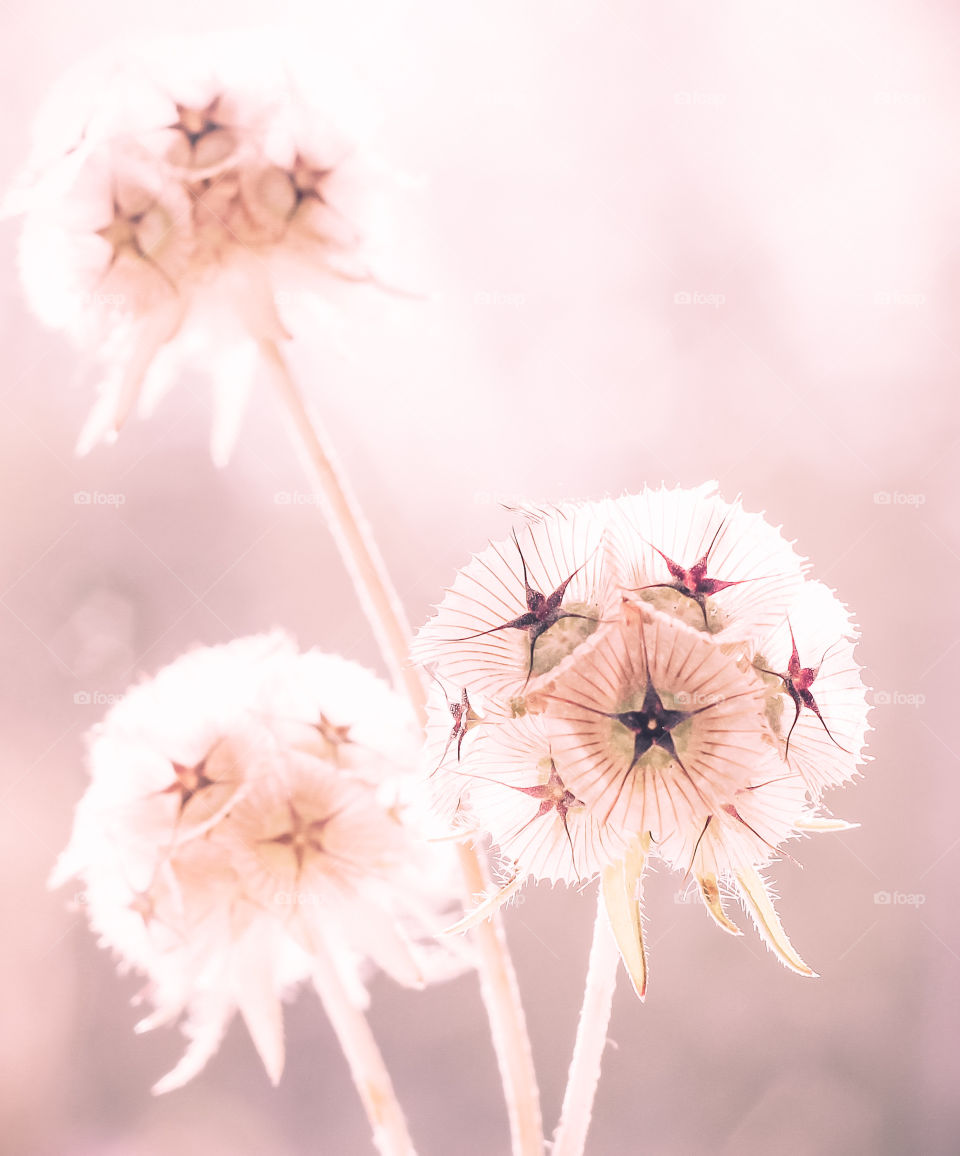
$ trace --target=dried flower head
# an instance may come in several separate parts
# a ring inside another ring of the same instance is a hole
[[[228,458],[262,342],[277,342],[289,335],[280,302],[323,300],[336,281],[373,281],[360,252],[361,237],[351,219],[357,199],[357,157],[319,111],[310,109],[283,69],[266,59],[261,45],[179,41],[130,46],[101,55],[65,78],[37,120],[33,158],[11,205],[25,213],[20,252],[21,277],[31,304],[44,322],[65,330],[104,364],[100,397],[81,436],[80,452],[117,433],[137,404],[148,413],[185,361],[209,362],[217,396],[212,452],[219,464]]]
[[[82,880],[91,925],[125,964],[148,978],[143,997],[155,1007],[140,1030],[185,1017],[190,1046],[177,1067],[157,1085],[158,1092],[177,1087],[195,1075],[214,1052],[232,1015],[239,1008],[272,1081],[280,1078],[284,1057],[281,1000],[293,985],[313,975],[313,959],[323,951],[358,1004],[365,1002],[364,976],[372,964],[409,987],[453,973],[461,961],[433,941],[441,912],[455,902],[455,882],[446,850],[424,841],[409,796],[417,747],[416,731],[401,701],[372,674],[343,659],[315,652],[300,654],[289,639],[277,633],[194,651],[131,690],[95,729],[90,746],[91,783],[77,810],[72,838],[55,871],[54,884],[75,876]]]
[[[415,655],[442,677],[447,707],[484,695],[484,709],[460,729],[460,716],[441,719],[439,699],[432,699],[433,728],[448,737],[440,759],[431,751],[427,787],[449,819],[453,799],[460,830],[490,832],[506,863],[508,882],[457,926],[466,928],[508,898],[527,877],[582,883],[600,876],[606,908],[626,967],[641,996],[647,981],[639,902],[642,873],[651,856],[696,879],[706,910],[723,929],[741,934],[724,910],[723,895],[737,895],[780,960],[803,975],[813,974],[789,943],[760,870],[800,833],[848,826],[816,812],[822,790],[850,779],[863,759],[867,711],[849,615],[825,585],[806,579],[806,565],[764,517],[724,501],[709,484],[694,490],[647,490],[637,496],[526,512],[526,524],[506,542],[492,544],[461,571],[415,644]]]

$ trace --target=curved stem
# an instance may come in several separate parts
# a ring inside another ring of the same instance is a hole
[[[326,949],[316,939],[312,942],[314,965],[314,985],[337,1035],[372,1129],[374,1144],[381,1156],[417,1156],[407,1129],[405,1119],[383,1059],[364,1014],[351,1000]]]
[[[343,561],[356,589],[396,688],[407,695],[421,719],[424,715],[425,694],[419,675],[408,663],[410,627],[370,528],[346,479],[329,438],[314,414],[310,413],[276,342],[265,340],[260,342],[260,350],[291,420],[299,444],[305,452],[325,505],[325,514]]]
[[[550,1156],[582,1156],[591,1119],[596,1090],[600,1077],[602,1056],[605,1049],[620,956],[606,913],[602,891],[600,891],[584,996],[573,1055],[559,1123]]]
[[[422,728],[426,720],[426,689],[420,673],[409,664],[410,627],[370,529],[350,489],[322,426],[308,409],[279,348],[274,341],[262,341],[260,349],[325,502],[325,512],[345,566],[351,576],[397,689],[405,693]],[[543,1146],[539,1096],[527,1030],[515,973],[498,914],[472,932],[478,949],[481,986],[507,1103],[514,1156],[542,1156]],[[458,851],[466,901],[487,889],[489,880],[483,861],[471,847],[461,846]]]
[[[480,955],[479,971],[483,998],[487,1011],[508,1109],[513,1156],[543,1156],[542,1124],[536,1075],[515,972],[510,956],[500,915],[496,913],[476,927],[471,933]],[[489,890],[489,875],[473,847],[461,844],[458,849],[467,899]]]

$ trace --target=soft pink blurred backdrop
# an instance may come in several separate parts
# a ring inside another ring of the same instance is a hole
[[[396,187],[392,277],[428,291],[428,301],[374,300],[362,291],[339,332],[313,331],[294,359],[335,430],[414,621],[421,621],[458,564],[509,523],[499,501],[597,496],[652,483],[719,479],[723,493],[769,513],[858,614],[876,725],[865,779],[829,801],[862,829],[808,841],[775,871],[787,930],[822,978],[810,983],[786,972],[754,937],[722,937],[697,906],[676,902],[679,879],[659,874],[647,888],[652,977],[646,1007],[620,990],[589,1151],[598,1154],[951,1154],[960,1144],[957,1058],[960,944],[955,881],[960,862],[957,708],[957,431],[960,11],[948,4],[551,2],[452,4],[437,0],[131,6],[111,0],[4,7],[1,180],[6,184],[27,152],[29,118],[51,82],[79,56],[122,32],[278,23],[294,30],[303,56],[318,70],[347,67],[381,113],[376,143],[386,163],[410,176]],[[82,734],[140,671],[152,672],[190,646],[283,625],[313,643],[376,665],[376,654],[314,507],[275,496],[309,490],[265,387],[259,392],[231,469],[215,472],[206,453],[210,398],[201,379],[186,378],[151,423],[133,423],[116,447],[76,461],[71,450],[89,401],[73,350],[30,318],[15,277],[16,222],[2,226],[4,379],[0,408],[0,623],[0,844],[2,851],[0,1002],[3,1113],[0,1148],[14,1156],[309,1156],[371,1151],[365,1124],[327,1024],[307,992],[288,1011],[290,1058],[281,1088],[271,1091],[245,1034],[236,1028],[207,1072],[185,1091],[154,1101],[147,1090],[179,1052],[177,1033],[133,1037],[135,978],[118,978],[65,896],[44,889],[84,785]],[[372,1014],[424,1153],[492,1156],[508,1146],[497,1081],[474,981],[466,978],[418,997],[378,980]],[[572,1043],[592,920],[592,897],[540,889],[507,914],[552,1127]],[[76,492],[123,495],[123,506],[76,505]]]

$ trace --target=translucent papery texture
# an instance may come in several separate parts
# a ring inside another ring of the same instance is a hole
[[[181,1063],[157,1087],[163,1091],[189,1080],[214,1052],[232,1015],[240,1010],[272,1080],[278,1079],[283,1065],[282,997],[292,985],[311,976],[317,951],[333,962],[350,997],[360,1005],[366,1000],[365,975],[376,966],[412,987],[462,970],[466,958],[459,945],[439,947],[431,939],[448,920],[458,890],[450,848],[428,844],[411,803],[418,749],[407,705],[371,673],[346,660],[312,651],[301,655],[288,637],[276,633],[191,652],[127,694],[93,733],[90,746],[91,785],[78,807],[71,842],[54,871],[54,885],[76,876],[92,926],[123,962],[148,978],[144,996],[156,1010],[139,1025],[144,1029],[184,1017],[190,1045]]]
[[[462,835],[471,824],[468,814],[469,806],[467,797],[470,780],[465,767],[474,747],[510,716],[504,710],[476,696],[472,701],[464,689],[434,679],[427,698],[427,723],[420,766],[421,770],[419,795],[435,837],[444,837],[456,832]]]
[[[421,630],[413,646],[414,658],[423,663],[434,663],[441,677],[474,693],[510,700],[521,698],[593,633],[618,601],[604,564],[604,503],[579,506],[565,505],[535,515],[508,540],[492,544],[460,570],[434,616]]]
[[[54,884],[104,861],[123,873],[127,884],[142,889],[150,884],[158,861],[173,844],[204,833],[269,762],[276,743],[259,709],[259,694],[271,663],[284,654],[296,654],[292,642],[280,633],[237,640],[227,645],[190,651],[150,680],[131,688],[91,733],[89,754],[90,786],[79,804],[71,840],[54,873]]]
[[[626,844],[622,831],[603,821],[567,788],[554,758],[543,717],[529,716],[490,727],[467,752],[458,771],[468,785],[470,821],[489,832],[505,857],[523,874],[555,882],[582,883],[596,876],[600,870],[625,852]]]
[[[172,1091],[196,1075],[216,1051],[232,1017],[239,1009],[271,1080],[276,1084],[282,1072],[284,1057],[281,999],[292,985],[310,975],[309,957],[278,925],[264,919],[255,904],[247,899],[242,878],[218,843],[204,838],[182,846],[165,866],[156,884],[141,903],[144,928],[152,954],[137,966],[146,971],[149,981],[143,997],[156,1009],[136,1026],[141,1032],[185,1018],[183,1029],[190,1042],[180,1062],[153,1088],[157,1092]]]
[[[850,780],[864,761],[863,749],[868,730],[866,692],[854,654],[857,632],[845,607],[826,586],[818,582],[808,582],[786,617],[758,646],[754,664],[763,673],[768,685],[768,713],[784,759],[791,769],[800,773],[814,795]]]
[[[776,777],[779,766],[764,714],[764,687],[753,671],[745,671],[710,638],[642,602],[624,602],[617,622],[604,625],[542,692],[547,730],[564,782],[604,821],[651,835],[656,843],[677,829],[702,826],[708,815],[716,813],[756,776]]]
[[[721,642],[763,636],[782,621],[803,583],[804,565],[791,546],[760,514],[747,514],[738,500],[730,505],[717,496],[715,482],[693,489],[649,489],[613,502],[608,546],[612,568],[622,588],[697,629],[709,631]]]
[[[68,328],[78,339],[100,340],[124,320],[129,322],[170,306],[179,296],[179,283],[191,265],[194,241],[189,194],[180,184],[161,171],[105,148],[81,166],[66,166],[53,172],[39,197],[40,207],[25,219],[20,248],[21,277],[32,309],[50,326]]]
[[[220,464],[229,457],[262,343],[284,341],[290,327],[280,313],[292,302],[324,300],[337,281],[376,281],[358,250],[361,240],[352,212],[363,196],[364,178],[352,147],[297,90],[281,56],[266,52],[262,43],[173,40],[125,45],[101,55],[64,79],[37,120],[34,153],[19,191],[7,200],[25,216],[19,262],[28,297],[44,322],[67,330],[104,365],[96,406],[79,440],[81,453],[116,434],[136,405],[146,415],[188,360],[202,362],[214,379],[216,397],[213,454]]]
[[[784,842],[801,834],[798,825],[809,812],[809,803],[803,781],[799,775],[787,773],[777,779],[759,782],[738,791],[730,801],[706,818],[699,828],[677,829],[654,847],[654,853],[676,870],[697,875],[731,875],[742,867],[762,865],[780,853]]]
[[[851,777],[861,761],[867,712],[848,613],[824,585],[806,579],[806,565],[776,527],[719,497],[710,483],[693,490],[650,490],[616,500],[524,512],[527,520],[511,541],[491,545],[461,571],[415,645],[416,658],[434,666],[447,694],[432,696],[429,786],[440,813],[468,832],[488,831],[512,869],[512,875],[456,926],[465,929],[514,895],[526,877],[574,882],[601,876],[601,896],[623,962],[638,995],[646,992],[647,970],[639,897],[647,864],[652,858],[696,879],[707,912],[725,932],[742,934],[724,910],[723,896],[735,895],[781,962],[802,976],[814,974],[793,947],[777,915],[770,887],[760,873],[800,833],[842,830],[850,825],[815,812],[821,790]],[[490,696],[482,713],[466,709],[480,693]]]
[[[337,939],[359,956],[366,956],[404,986],[421,986],[430,976],[430,953],[416,949],[411,936],[423,937],[440,931],[442,925],[436,915],[429,927],[423,924],[424,901],[432,886],[430,875],[445,858],[435,850],[418,843],[397,812],[384,805],[373,786],[346,778],[334,768],[300,752],[288,752],[282,770],[249,794],[217,831],[243,883],[245,895],[254,903],[278,916],[286,931],[309,952],[317,940]],[[449,960],[445,960],[440,974],[449,974]],[[439,948],[432,955],[444,957]]]
[[[260,710],[285,743],[333,763],[342,770],[374,783],[397,777],[398,771],[414,773],[420,760],[420,741],[414,717],[407,703],[379,678],[353,661],[315,650],[299,653],[292,649],[279,656],[265,677],[261,689]]]

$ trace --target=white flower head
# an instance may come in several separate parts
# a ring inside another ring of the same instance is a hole
[[[105,944],[148,979],[144,997],[155,1006],[142,1029],[185,1017],[190,1046],[181,1062],[157,1087],[165,1091],[190,1079],[213,1054],[232,1015],[239,1008],[272,1080],[278,1080],[283,1064],[282,999],[289,988],[312,975],[311,958],[322,950],[357,1003],[366,1001],[364,978],[372,965],[383,969],[399,982],[413,986],[454,973],[462,959],[433,944],[443,911],[454,904],[456,891],[449,849],[428,844],[409,803],[416,767],[415,727],[404,704],[376,677],[344,659],[315,652],[302,653],[280,632],[190,652],[125,695],[91,736],[91,783],[77,810],[73,834],[51,882],[82,879],[90,922]]]
[[[337,130],[306,102],[279,60],[272,63],[261,44],[170,41],[130,45],[105,53],[64,79],[37,120],[34,157],[12,205],[25,214],[19,263],[28,298],[44,322],[67,331],[104,364],[99,399],[79,442],[81,453],[116,434],[137,405],[148,413],[187,360],[209,360],[217,397],[213,456],[221,464],[229,454],[261,345],[288,337],[284,311],[289,298],[324,298],[337,281],[375,281],[361,254],[361,236],[353,219],[361,163]]]
[[[638,901],[645,864],[653,856],[696,880],[707,911],[725,931],[741,934],[723,910],[723,894],[737,895],[780,960],[800,974],[813,975],[787,939],[761,871],[800,833],[844,829],[848,824],[815,813],[822,789],[849,779],[862,757],[867,711],[847,612],[825,587],[806,578],[806,566],[781,534],[761,517],[721,500],[711,483],[694,490],[646,490],[640,495],[536,511],[510,541],[489,546],[462,570],[415,644],[415,655],[461,689],[464,703],[483,693],[487,709],[450,758],[450,718],[439,719],[440,699],[432,699],[433,726],[449,740],[429,785],[436,799],[456,800],[460,828],[490,833],[509,867],[508,882],[457,926],[467,927],[514,893],[525,877],[583,883],[599,875],[604,901],[623,959],[638,993],[645,992],[646,966]]]

